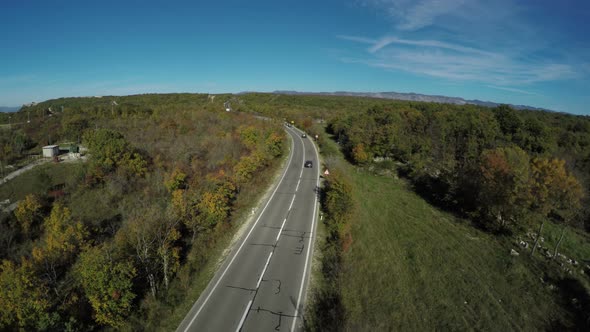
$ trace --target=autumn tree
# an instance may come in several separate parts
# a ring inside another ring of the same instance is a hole
[[[114,327],[119,329],[123,324],[125,319],[131,311],[132,306],[132,302],[136,295],[133,291],[133,279],[136,275],[136,270],[131,262],[124,260],[116,261],[107,246],[98,246],[89,248],[80,254],[79,260],[75,268],[75,272],[76,278],[80,283],[93,309],[96,322]]]
[[[265,141],[266,150],[268,154],[269,154],[271,158],[275,158],[281,155],[283,151],[283,146],[284,136],[273,131],[268,136]]]
[[[348,180],[344,177],[342,173],[337,170],[332,170],[330,174],[325,181],[324,194],[322,197],[322,203],[323,207],[326,212],[326,219],[331,229],[331,232],[339,231],[341,226],[348,220],[350,212],[353,206],[352,187]]]
[[[148,162],[137,152],[125,152],[122,159],[119,163],[119,170],[123,173],[128,176],[134,176],[141,177],[145,176],[148,170]]]
[[[25,195],[25,199],[19,202],[14,212],[16,218],[22,230],[25,235],[29,235],[32,226],[39,221],[42,216],[42,212],[41,210],[43,206],[40,199],[34,194]]]
[[[236,180],[238,186],[246,183],[251,180],[254,174],[257,170],[263,166],[264,158],[262,154],[257,151],[255,151],[249,155],[242,157],[234,167],[234,171]]]
[[[370,161],[371,159],[369,154],[362,143],[358,143],[360,144],[355,145],[352,150],[352,157],[356,163],[360,164],[364,164]]]
[[[510,224],[514,223],[518,217],[522,216],[527,207],[526,195],[528,187],[530,174],[529,157],[526,152],[517,147],[506,147],[483,151],[480,161],[480,177],[479,184],[480,188],[478,201],[480,210],[483,218],[504,229],[508,228]]]
[[[197,205],[197,208],[200,213],[201,218],[208,227],[212,227],[226,219],[229,213],[229,208],[228,199],[222,193],[215,191],[217,192],[205,192]]]
[[[140,269],[139,274],[147,281],[150,291],[155,298],[159,282],[163,280],[166,287],[168,287],[170,276],[176,272],[179,266],[180,252],[180,247],[176,246],[176,241],[181,238],[178,228],[180,220],[174,217],[170,209],[166,212],[156,205],[143,205],[137,212],[133,212],[129,219],[126,223],[124,228],[117,233],[117,242],[119,246],[123,248],[127,247],[134,257],[137,265]]]
[[[37,323],[47,316],[46,310],[49,308],[49,301],[48,290],[45,284],[37,277],[32,262],[23,258],[21,264],[17,265],[10,261],[4,260],[0,267],[0,328],[8,328],[15,325],[23,330],[36,328]]]
[[[61,203],[56,203],[53,207],[51,213],[44,221],[44,233],[40,241],[32,250],[33,261],[42,271],[42,276],[51,286],[55,286],[60,275],[60,267],[70,263],[78,253],[88,237],[88,232],[86,228],[83,224],[72,217],[70,209],[66,207]]]
[[[309,132],[311,129],[313,125],[313,121],[311,117],[305,117],[301,122],[301,126],[304,131]]]
[[[546,218],[552,213],[568,218],[572,216],[572,213],[578,209],[583,192],[577,179],[566,170],[565,161],[558,159],[536,158],[531,161],[531,179],[529,195],[530,195],[531,209],[541,216],[541,221],[534,245],[531,253],[534,254],[538,245],[544,226]]]
[[[255,149],[255,148],[258,143],[260,139],[260,134],[257,128],[251,125],[249,126],[242,126],[238,128],[238,132],[242,141],[244,145],[250,149]]]
[[[165,183],[166,188],[171,192],[172,192],[179,189],[186,189],[187,183],[187,174],[178,168],[175,168],[169,176]]]

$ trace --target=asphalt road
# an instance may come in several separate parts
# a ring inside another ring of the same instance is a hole
[[[286,128],[287,133],[291,135],[292,146],[289,160],[280,180],[255,220],[235,246],[202,294],[201,294],[176,331],[299,331],[302,327],[303,304],[308,281],[319,205],[316,192],[319,185],[319,163],[317,150],[310,138],[301,138],[301,132],[294,128]],[[303,168],[305,160],[313,160],[313,168]]]

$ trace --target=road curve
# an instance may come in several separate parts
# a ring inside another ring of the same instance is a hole
[[[291,150],[287,166],[274,190],[255,221],[236,244],[207,287],[200,296],[179,326],[176,331],[298,331],[302,329],[303,303],[309,275],[317,219],[319,178],[319,154],[314,144],[310,139],[301,137],[302,132],[294,128],[286,128],[286,132],[291,136]],[[313,168],[303,168],[305,160],[312,160]]]

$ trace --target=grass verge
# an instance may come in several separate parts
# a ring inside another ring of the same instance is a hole
[[[409,189],[405,182],[391,177],[375,175],[356,168],[341,160],[337,162],[353,185],[353,197],[357,205],[352,217],[350,233],[352,242],[343,253],[338,286],[345,313],[343,330],[354,331],[381,330],[515,330],[574,329],[580,327],[580,312],[588,308],[588,299],[572,298],[570,290],[562,287],[564,279],[573,282],[577,290],[585,286],[587,296],[587,277],[581,276],[564,278],[555,265],[522,252],[519,256],[510,256],[510,249],[515,247],[512,240],[483,232],[471,226],[469,222],[435,208]],[[588,243],[578,234],[571,233],[563,243],[564,250],[581,255],[587,255]],[[550,243],[555,232],[549,229],[546,235]]]

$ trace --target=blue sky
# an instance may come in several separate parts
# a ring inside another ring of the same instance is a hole
[[[289,90],[312,91],[390,91],[435,94],[543,107],[580,114],[590,114],[590,3],[586,0],[535,1],[513,0],[462,0],[222,1],[59,1],[3,0],[0,5],[0,105],[10,106],[64,96],[115,95],[155,92],[228,92]]]

